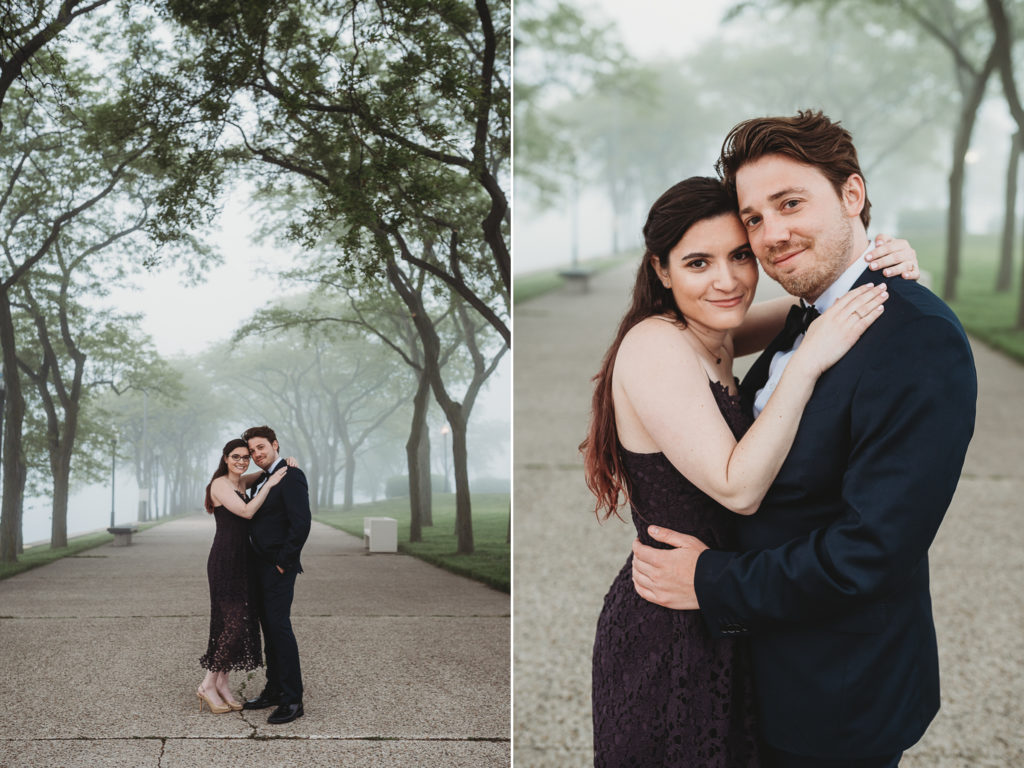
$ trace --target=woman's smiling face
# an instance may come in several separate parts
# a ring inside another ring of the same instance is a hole
[[[244,447],[234,447],[225,458],[228,469],[242,475],[249,468],[250,457],[248,449]]]
[[[738,327],[742,322],[753,299],[758,279],[758,267],[743,226],[736,215],[728,214],[696,222],[669,252],[667,268],[662,268],[656,257],[652,257],[655,270],[664,285],[671,290],[676,304],[687,321],[713,330],[726,330]]]

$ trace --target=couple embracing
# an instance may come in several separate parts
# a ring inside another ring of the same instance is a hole
[[[266,425],[247,429],[241,439],[233,439],[224,446],[218,467],[206,489],[205,508],[216,520],[216,532],[207,564],[211,601],[210,637],[207,651],[199,663],[208,672],[197,690],[201,711],[205,703],[213,713],[276,707],[267,720],[269,724],[289,723],[304,714],[302,699],[303,688],[298,650],[290,619],[296,576],[302,572],[300,553],[310,531],[311,519],[306,478],[293,459],[281,458],[275,431]],[[241,703],[234,699],[227,675],[233,669],[252,670],[261,665],[260,632],[262,627],[266,664],[266,686],[260,695]],[[263,472],[246,474],[251,459]]]
[[[616,513],[621,496],[628,500],[638,535],[631,555],[606,596],[593,649],[594,760],[598,766],[783,766],[787,768],[891,768],[923,734],[939,708],[938,656],[929,590],[927,552],[955,490],[974,425],[977,383],[969,342],[951,309],[917,282],[916,256],[904,241],[869,240],[870,203],[852,139],[846,130],[817,111],[791,117],[755,119],[738,124],[727,137],[717,167],[722,179],[692,178],[677,184],[655,202],[644,229],[646,249],[627,314],[597,376],[591,427],[584,445],[587,480],[605,515]],[[757,262],[794,297],[750,306],[758,277]],[[763,351],[741,385],[732,376],[733,357]]]

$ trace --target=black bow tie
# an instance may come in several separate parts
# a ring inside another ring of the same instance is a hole
[[[251,487],[251,493],[253,497],[256,495],[259,486],[263,483],[269,478],[270,474],[269,472],[264,471],[257,480]]]
[[[814,306],[801,304],[792,306],[787,316],[784,328],[778,339],[779,349],[784,351],[792,348],[797,337],[805,332],[809,326],[820,314]]]

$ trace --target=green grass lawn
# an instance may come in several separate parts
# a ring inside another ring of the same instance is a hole
[[[472,513],[474,544],[474,553],[470,555],[456,555],[457,542],[454,531],[455,519],[455,494],[433,494],[433,526],[423,528],[423,542],[410,543],[410,514],[408,498],[403,497],[356,505],[350,512],[344,512],[337,508],[321,511],[314,519],[361,538],[363,534],[363,516],[394,517],[398,522],[398,550],[455,573],[480,581],[502,591],[510,592],[510,545],[508,541],[510,502],[510,494],[472,494]]]
[[[565,284],[565,279],[558,274],[568,268],[567,264],[557,268],[527,273],[513,278],[513,299],[514,305],[533,299],[559,288]],[[580,263],[579,267],[597,273],[618,266],[627,260],[638,258],[639,253],[634,250],[614,256],[588,260]]]
[[[969,333],[991,346],[1024,363],[1024,329],[1014,329],[1019,303],[1019,266],[1015,269],[1010,292],[996,294],[994,286],[998,263],[999,235],[988,235],[966,235],[964,239],[959,279],[957,285],[957,299],[950,304]],[[932,291],[941,296],[945,267],[945,236],[913,234],[907,237],[917,252],[922,268],[932,274]]]
[[[75,556],[83,552],[113,541],[113,535],[105,532],[97,532],[69,538],[67,547],[51,549],[48,543],[27,548],[19,557],[16,563],[0,563],[0,580],[68,556]],[[180,515],[160,519],[156,521],[138,524],[139,532],[181,516]]]

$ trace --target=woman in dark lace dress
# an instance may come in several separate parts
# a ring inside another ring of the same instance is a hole
[[[653,205],[644,229],[646,249],[629,308],[597,377],[589,435],[583,446],[588,486],[596,493],[599,516],[618,514],[620,495],[627,496],[640,541],[657,546],[645,531],[652,523],[693,534],[713,547],[731,549],[733,513],[753,514],[789,449],[803,409],[819,375],[843,355],[878,314],[886,295],[870,286],[850,292],[810,327],[756,424],[740,401],[732,371],[732,358],[763,348],[782,328],[794,298],[764,302],[748,314],[759,272],[733,201],[717,179],[692,178],[673,186]],[[747,650],[742,640],[712,640],[697,611],[672,611],[643,600],[632,587],[631,555],[608,591],[598,624],[593,657],[593,712],[596,766],[690,766],[733,768],[761,765]],[[904,264],[898,271],[916,271],[916,257],[904,240],[882,243],[874,252],[881,265]]]
[[[258,616],[256,602],[250,591],[248,521],[261,506],[271,488],[281,480],[286,471],[284,467],[269,478],[251,500],[246,500],[246,490],[260,478],[259,472],[243,476],[249,466],[249,451],[245,440],[233,439],[224,446],[219,464],[206,490],[205,507],[216,519],[216,531],[207,564],[211,601],[210,635],[207,650],[199,663],[208,672],[197,690],[201,711],[205,702],[213,714],[241,710],[242,706],[231,694],[228,676],[231,670],[251,670],[262,665]]]

